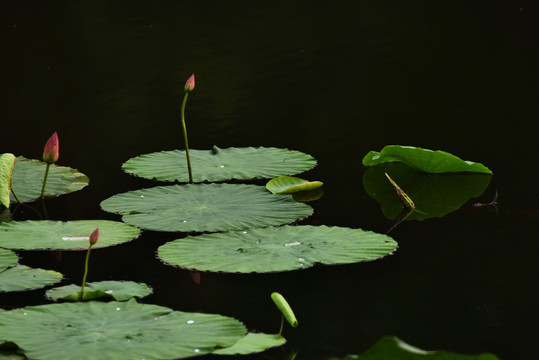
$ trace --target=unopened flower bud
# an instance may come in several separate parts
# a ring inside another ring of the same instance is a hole
[[[89,238],[90,245],[95,245],[97,243],[99,236],[99,230],[97,227],[91,234]]]
[[[195,85],[195,77],[193,73],[188,79],[185,84],[184,89],[186,92],[190,92],[194,89]]]
[[[50,164],[52,163],[56,163],[59,157],[59,142],[57,132],[55,132],[48,140],[45,145],[43,153],[43,161]]]

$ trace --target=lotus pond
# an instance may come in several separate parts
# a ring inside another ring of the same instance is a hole
[[[512,4],[429,2],[379,4],[373,1],[318,6],[302,1],[282,7],[244,2],[230,4],[59,2],[51,5],[33,1],[10,5],[3,18],[7,41],[2,90],[2,139],[0,155],[0,356],[21,359],[172,359],[196,356],[202,359],[532,359],[538,312],[536,291],[539,206],[537,154],[538,75],[532,9]],[[189,167],[180,114],[184,93],[190,94],[184,110],[189,140]],[[56,131],[60,140],[59,159],[53,159],[55,145],[48,141],[43,159],[45,142]],[[39,200],[46,171],[44,201]]]

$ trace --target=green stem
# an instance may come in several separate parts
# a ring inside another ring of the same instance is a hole
[[[85,262],[84,274],[83,277],[81,289],[79,299],[81,300],[83,299],[83,295],[86,282],[87,272],[88,274],[88,269],[89,257],[92,245],[91,243],[87,251]]]
[[[43,182],[42,190],[40,195],[41,199],[44,199],[44,195],[47,182],[48,175],[49,173],[50,163],[47,163],[46,171],[45,176]]]
[[[11,186],[11,191],[14,196],[19,204],[22,204],[22,202],[17,195],[13,188]]]
[[[284,316],[283,314],[281,318],[281,322],[280,329],[278,335],[281,336],[282,336],[282,333],[284,325]]]
[[[185,119],[184,113],[185,111],[185,107],[189,92],[185,92],[185,94],[182,102],[181,111],[181,116],[182,126],[184,138],[186,153],[187,163],[188,167],[189,181],[190,184],[193,184],[193,181],[191,165],[189,151],[187,133]]]

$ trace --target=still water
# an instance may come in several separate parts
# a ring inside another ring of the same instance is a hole
[[[275,290],[283,294],[295,310],[301,326],[284,330],[288,345],[255,358],[283,359],[292,352],[298,352],[297,359],[325,359],[331,356],[362,352],[384,335],[394,335],[422,349],[443,349],[465,353],[491,352],[503,359],[533,359],[532,340],[537,337],[537,303],[539,198],[537,160],[539,69],[537,8],[524,1],[366,1],[338,1],[317,6],[309,2],[271,3],[199,1],[100,1],[12,2],[2,10],[2,123],[0,153],[10,152],[30,158],[40,158],[44,142],[56,130],[61,143],[59,164],[76,168],[88,175],[92,184],[82,191],[48,201],[50,219],[120,219],[99,209],[99,202],[116,193],[151,186],[151,182],[122,173],[121,163],[138,154],[183,147],[179,119],[179,104],[185,80],[195,72],[196,88],[189,100],[186,114],[191,148],[266,146],[285,147],[309,153],[318,160],[318,166],[302,177],[325,182],[323,197],[312,204],[316,213],[303,223],[352,227],[384,232],[390,223],[363,189],[361,157],[390,143],[445,150],[465,159],[483,163],[495,172],[489,187],[477,201],[489,202],[498,190],[498,214],[491,209],[473,210],[469,204],[443,218],[404,222],[391,233],[400,246],[395,255],[374,262],[264,275],[202,274],[201,285],[194,284],[188,271],[168,267],[155,258],[156,247],[184,234],[145,232],[135,242],[93,252],[89,281],[121,279],[148,283],[155,293],[142,300],[179,310],[217,313],[238,318],[252,331],[277,332],[281,321],[268,295]],[[84,253],[64,252],[60,263],[50,252],[21,252],[22,264],[61,271],[72,282],[81,282]],[[7,308],[44,303],[43,289],[19,294],[2,294],[1,306]],[[16,221],[32,217],[31,212],[15,213]]]

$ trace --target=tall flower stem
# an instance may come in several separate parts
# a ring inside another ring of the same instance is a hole
[[[43,182],[42,188],[41,195],[40,194],[41,199],[44,199],[44,195],[47,182],[49,172],[50,164],[51,163],[47,163],[47,165],[45,175]]]
[[[83,298],[84,289],[85,287],[88,270],[89,257],[91,249],[91,248],[93,244],[90,244],[89,248],[88,248],[85,261],[85,265],[83,278],[81,288],[79,299],[82,300]]]
[[[189,181],[190,184],[193,184],[192,170],[191,166],[189,150],[187,134],[185,119],[185,114],[184,116],[186,102],[188,97],[189,93],[190,92],[186,91],[182,102],[181,109],[181,116],[182,126],[184,138],[186,153],[187,163],[188,167]]]

